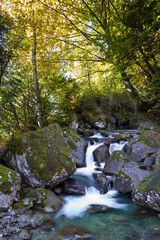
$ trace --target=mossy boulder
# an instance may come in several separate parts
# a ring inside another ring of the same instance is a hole
[[[117,150],[113,152],[108,159],[105,165],[103,170],[104,172],[104,173],[112,175],[117,175],[120,170],[121,170],[124,165],[124,163],[130,162],[132,160],[129,158],[130,157],[126,155],[123,150]]]
[[[147,145],[140,141],[140,139],[136,140],[138,141],[133,142],[129,148],[128,147],[127,155],[134,161],[139,163],[144,161],[145,159],[145,158],[149,157],[157,151],[157,149],[155,148],[153,148]]]
[[[5,156],[5,160],[7,164],[20,173],[24,181],[29,185],[33,187],[52,187],[58,184],[66,179],[76,171],[75,163],[70,154],[71,146],[66,141],[58,124],[53,124],[46,127],[38,130],[23,134],[13,136],[8,146]],[[73,143],[73,148],[75,147]]]
[[[139,137],[139,141],[144,144],[144,145],[154,149],[156,148],[160,148],[160,132],[159,132],[152,130],[148,130],[150,131],[146,131],[142,133]]]
[[[75,162],[76,163],[76,167],[85,167],[86,165],[85,158],[86,150],[88,145],[86,140],[78,135],[74,130],[68,127],[66,127],[62,129],[63,133],[63,135],[65,139],[67,146],[69,146],[70,150],[70,153],[72,158]]]
[[[106,162],[109,157],[110,153],[109,155],[109,150],[107,146],[106,145],[102,145],[100,146],[93,151],[94,160],[98,163],[99,163],[99,164],[103,162],[104,163]]]
[[[17,172],[2,165],[0,165],[0,210],[8,210],[8,209],[12,204],[14,200],[17,200],[19,191],[20,189],[21,182],[21,178],[19,174]]]
[[[25,212],[29,209],[32,208],[46,212],[52,213],[58,211],[61,206],[61,202],[54,192],[47,189],[41,188],[24,188],[21,194],[21,198],[18,202],[13,205],[13,208],[17,214],[20,214]]]
[[[119,171],[115,180],[114,184],[114,188],[119,191],[124,193],[127,192],[131,192],[134,188],[136,186],[145,178],[149,176],[152,173],[149,171],[140,169],[138,164],[134,162],[127,162],[129,163],[125,163],[123,166]]]
[[[126,133],[120,134],[121,133],[117,134],[113,137],[118,141],[125,141],[131,138],[131,135]]]
[[[134,190],[132,194],[132,198],[135,203],[141,206],[149,207],[150,208],[155,210],[160,211],[160,169],[158,170],[157,170],[152,174],[139,183]]]

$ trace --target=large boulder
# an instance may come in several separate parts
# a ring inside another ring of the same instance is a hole
[[[113,175],[117,175],[118,173],[124,165],[124,163],[129,162],[132,160],[125,154],[123,150],[117,150],[113,152],[108,159],[104,167],[103,172],[107,174]]]
[[[159,132],[151,131],[144,131],[139,137],[133,141],[128,149],[127,153],[131,158],[134,161],[139,163],[143,163],[145,160],[147,158],[154,154],[156,154],[158,150],[160,147],[160,134]],[[156,162],[152,161],[152,165],[153,164]],[[153,155],[152,158],[153,160]]]
[[[61,130],[60,126],[57,124],[53,124],[49,126],[35,131],[24,134],[14,136],[8,145],[8,148],[5,155],[5,160],[7,164],[18,172],[19,172],[25,182],[29,185],[33,187],[52,187],[58,184],[66,179],[76,171],[75,163],[70,154],[70,149],[67,145],[64,137]]]
[[[29,209],[32,208],[43,211],[48,213],[52,213],[58,211],[60,208],[62,204],[58,197],[51,191],[47,189],[41,188],[26,188],[22,190],[21,197],[19,201],[13,205],[13,208],[17,214],[21,214],[25,212]]]
[[[129,163],[125,163],[124,165],[118,173],[113,186],[117,190],[124,193],[129,192],[131,192],[144,178],[148,177],[151,173],[150,171],[140,169],[138,164],[134,162],[127,162]]]
[[[100,146],[94,150],[93,154],[94,156],[94,160],[98,163],[106,162],[110,154],[109,153],[108,147],[106,145],[102,145]]]
[[[156,170],[149,176],[139,183],[133,191],[132,196],[134,202],[139,205],[148,207],[155,210],[160,211],[160,166],[158,163]],[[159,153],[159,163],[160,161],[160,151]]]
[[[69,178],[63,182],[65,183],[64,184],[63,193],[70,195],[85,195],[85,192],[86,184],[83,180],[79,179]]]
[[[95,179],[97,184],[96,183],[96,187],[100,192],[102,194],[104,194],[108,192],[108,185],[110,180],[108,179],[106,175],[100,172],[101,173],[94,173],[93,175]]]
[[[63,135],[65,139],[67,146],[69,146],[70,150],[70,155],[71,153],[72,158],[75,162],[76,163],[76,167],[81,168],[79,167],[84,167],[86,166],[85,157],[86,150],[88,145],[85,139],[84,139],[77,135],[77,134],[74,130],[67,127],[62,129],[63,131]]]
[[[86,141],[85,140],[81,138],[80,141],[76,142],[75,144],[76,148],[71,150],[71,155],[73,158],[76,164],[77,169],[78,168],[87,166],[86,165],[86,163],[85,159],[87,146],[88,146]]]
[[[127,153],[131,158],[132,160],[136,162],[140,162],[146,158],[147,157],[154,153],[157,150],[152,148],[148,146],[147,146],[143,143],[138,141],[138,142],[133,143],[129,149]]]
[[[14,200],[17,200],[19,191],[20,189],[21,182],[21,178],[19,174],[17,172],[2,165],[0,165],[0,210],[8,210],[8,209],[12,204]]]

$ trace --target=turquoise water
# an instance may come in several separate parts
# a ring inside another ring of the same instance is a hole
[[[99,191],[92,189],[94,190],[90,192],[86,192],[86,196],[71,196],[64,199],[63,209],[56,216],[53,214],[49,216],[50,220],[55,221],[52,231],[46,232],[42,229],[35,230],[31,240],[78,240],[79,238],[66,237],[62,234],[62,230],[66,227],[69,228],[74,226],[81,227],[91,232],[94,237],[94,240],[160,240],[160,220],[158,217],[158,213],[149,210],[138,206],[134,204],[128,194],[122,194],[118,193],[109,195],[100,195]],[[83,179],[86,183],[88,191],[90,184],[94,184],[90,173],[92,173],[96,167],[95,163],[93,159],[93,151],[95,148],[95,146],[89,145],[86,154],[86,158],[87,168],[81,168],[77,175],[71,177]],[[113,208],[110,212],[102,213],[88,213],[87,208],[92,204],[97,204],[97,199],[100,204],[113,207]],[[159,233],[159,238],[157,235],[151,238],[147,236],[153,233]],[[122,206],[125,206],[121,209],[118,209]],[[122,144],[117,148],[121,147],[122,149]],[[118,206],[117,210],[114,208]],[[79,213],[79,208],[81,210]],[[81,240],[84,238],[80,238]]]
[[[127,194],[119,194],[117,197],[120,203],[126,203],[128,206],[126,210],[119,210],[115,209],[110,212],[106,213],[96,213],[92,214],[86,213],[81,217],[78,217],[71,219],[64,216],[55,217],[55,215],[50,215],[50,219],[55,220],[55,229],[51,232],[44,232],[40,229],[36,230],[33,235],[32,240],[51,240],[68,239],[60,235],[61,228],[62,230],[66,226],[79,226],[84,228],[90,231],[93,235],[95,240],[121,240],[125,239],[125,237],[129,236],[138,237],[132,239],[137,239],[141,240],[145,239],[147,235],[156,232],[160,232],[160,221],[156,213],[137,206],[129,199]],[[160,238],[155,238],[156,240],[160,239]]]

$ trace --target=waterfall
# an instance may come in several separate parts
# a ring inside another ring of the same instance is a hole
[[[119,143],[114,143],[110,144],[109,151],[110,155],[116,150],[122,150],[125,145],[127,142],[128,141],[122,141]]]
[[[118,191],[114,190],[112,190],[110,185],[109,191],[105,194],[100,194],[100,191],[95,188],[96,187],[91,186],[91,187],[86,188],[86,194],[82,196],[66,196],[64,199],[64,205],[62,209],[58,212],[57,217],[61,215],[64,215],[69,218],[80,217],[82,217],[87,210],[94,204],[107,206],[113,208],[122,209],[126,209],[128,205],[118,203],[117,194],[118,196]],[[88,178],[92,178],[93,173],[98,172],[100,172],[96,170],[96,165],[94,161],[93,153],[95,149],[104,144],[102,143],[96,143],[95,141],[94,145],[89,144],[88,142],[88,147],[86,153],[86,167],[80,168],[79,167],[74,175],[80,175],[84,176]],[[112,152],[118,148],[118,149],[122,149],[125,143],[121,143],[116,145],[111,144],[112,146],[110,151]],[[98,138],[100,138],[100,135],[98,135]],[[104,166],[104,164],[101,165]]]

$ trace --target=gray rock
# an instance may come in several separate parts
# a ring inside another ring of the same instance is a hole
[[[85,195],[85,189],[86,185],[84,181],[79,179],[70,178],[65,181],[64,182],[64,188],[63,192],[66,194],[73,195]]]
[[[132,144],[130,148],[129,148],[127,153],[133,161],[138,162],[142,161],[143,160],[147,157],[154,153],[155,151],[156,153],[156,149],[146,146],[142,143],[140,142],[136,142]]]
[[[97,213],[100,212],[98,213],[107,212],[111,212],[113,209],[109,207],[104,205],[99,205],[94,204],[90,205],[90,208],[88,209],[88,213]]]
[[[112,175],[117,175],[120,170],[123,166],[124,164],[122,162],[115,160],[112,161],[108,160],[105,165],[103,171],[104,173]]]
[[[156,157],[155,154],[153,154],[149,157],[146,157],[143,163],[138,166],[142,169],[151,170],[153,170],[154,169],[156,161]]]
[[[31,239],[32,233],[32,231],[28,230],[24,230],[23,228],[21,231],[20,229],[19,238],[22,239]]]
[[[97,187],[101,194],[104,194],[108,192],[108,186],[109,180],[105,174],[101,173],[94,173],[94,178],[95,178],[97,183]]]
[[[66,142],[61,130],[58,124],[53,124],[44,128],[33,131],[26,134],[18,135],[14,136],[9,144],[7,153],[5,157],[5,161],[14,169],[21,174],[22,177],[27,184],[33,187],[53,187],[66,179],[75,172],[76,169],[74,160],[70,157],[70,149]]]
[[[30,188],[28,188],[23,190],[23,195],[30,200],[33,201],[33,206],[35,209],[42,210],[45,212],[50,213],[58,211],[61,206],[61,202],[59,198],[55,195],[55,193],[47,189],[41,188],[34,188],[36,189]]]
[[[94,160],[98,163],[106,162],[110,154],[109,153],[108,147],[106,145],[102,145],[100,146],[94,150],[93,154],[94,156]]]
[[[132,191],[134,186],[130,180],[129,178],[124,178],[124,176],[119,176],[121,177],[116,177],[115,181],[114,182],[114,189],[115,189],[123,193],[131,192]]]
[[[139,165],[134,162],[127,162],[129,163],[125,163],[122,169],[119,171],[118,175],[115,180],[114,185],[113,185],[115,189],[119,191],[124,193],[129,192],[130,192],[145,178],[147,177],[152,173],[149,171],[139,169]]]
[[[100,129],[104,129],[106,125],[106,122],[102,121],[98,121],[94,123],[94,126],[97,130],[97,128]]]
[[[0,165],[0,210],[8,210],[12,204],[14,200],[16,200],[18,199],[18,195],[20,188],[21,182],[21,178],[19,174],[17,172],[2,165]]]
[[[80,168],[81,167],[85,167],[86,165],[85,159],[85,155],[87,147],[88,146],[86,141],[85,140],[81,138],[80,141],[76,142],[75,144],[76,148],[72,150],[71,151],[71,155],[73,158],[76,164],[76,167]]]
[[[132,196],[133,201],[138,205],[148,207],[155,210],[160,211],[160,170],[156,170],[154,173],[149,176],[139,183],[133,191]]]

